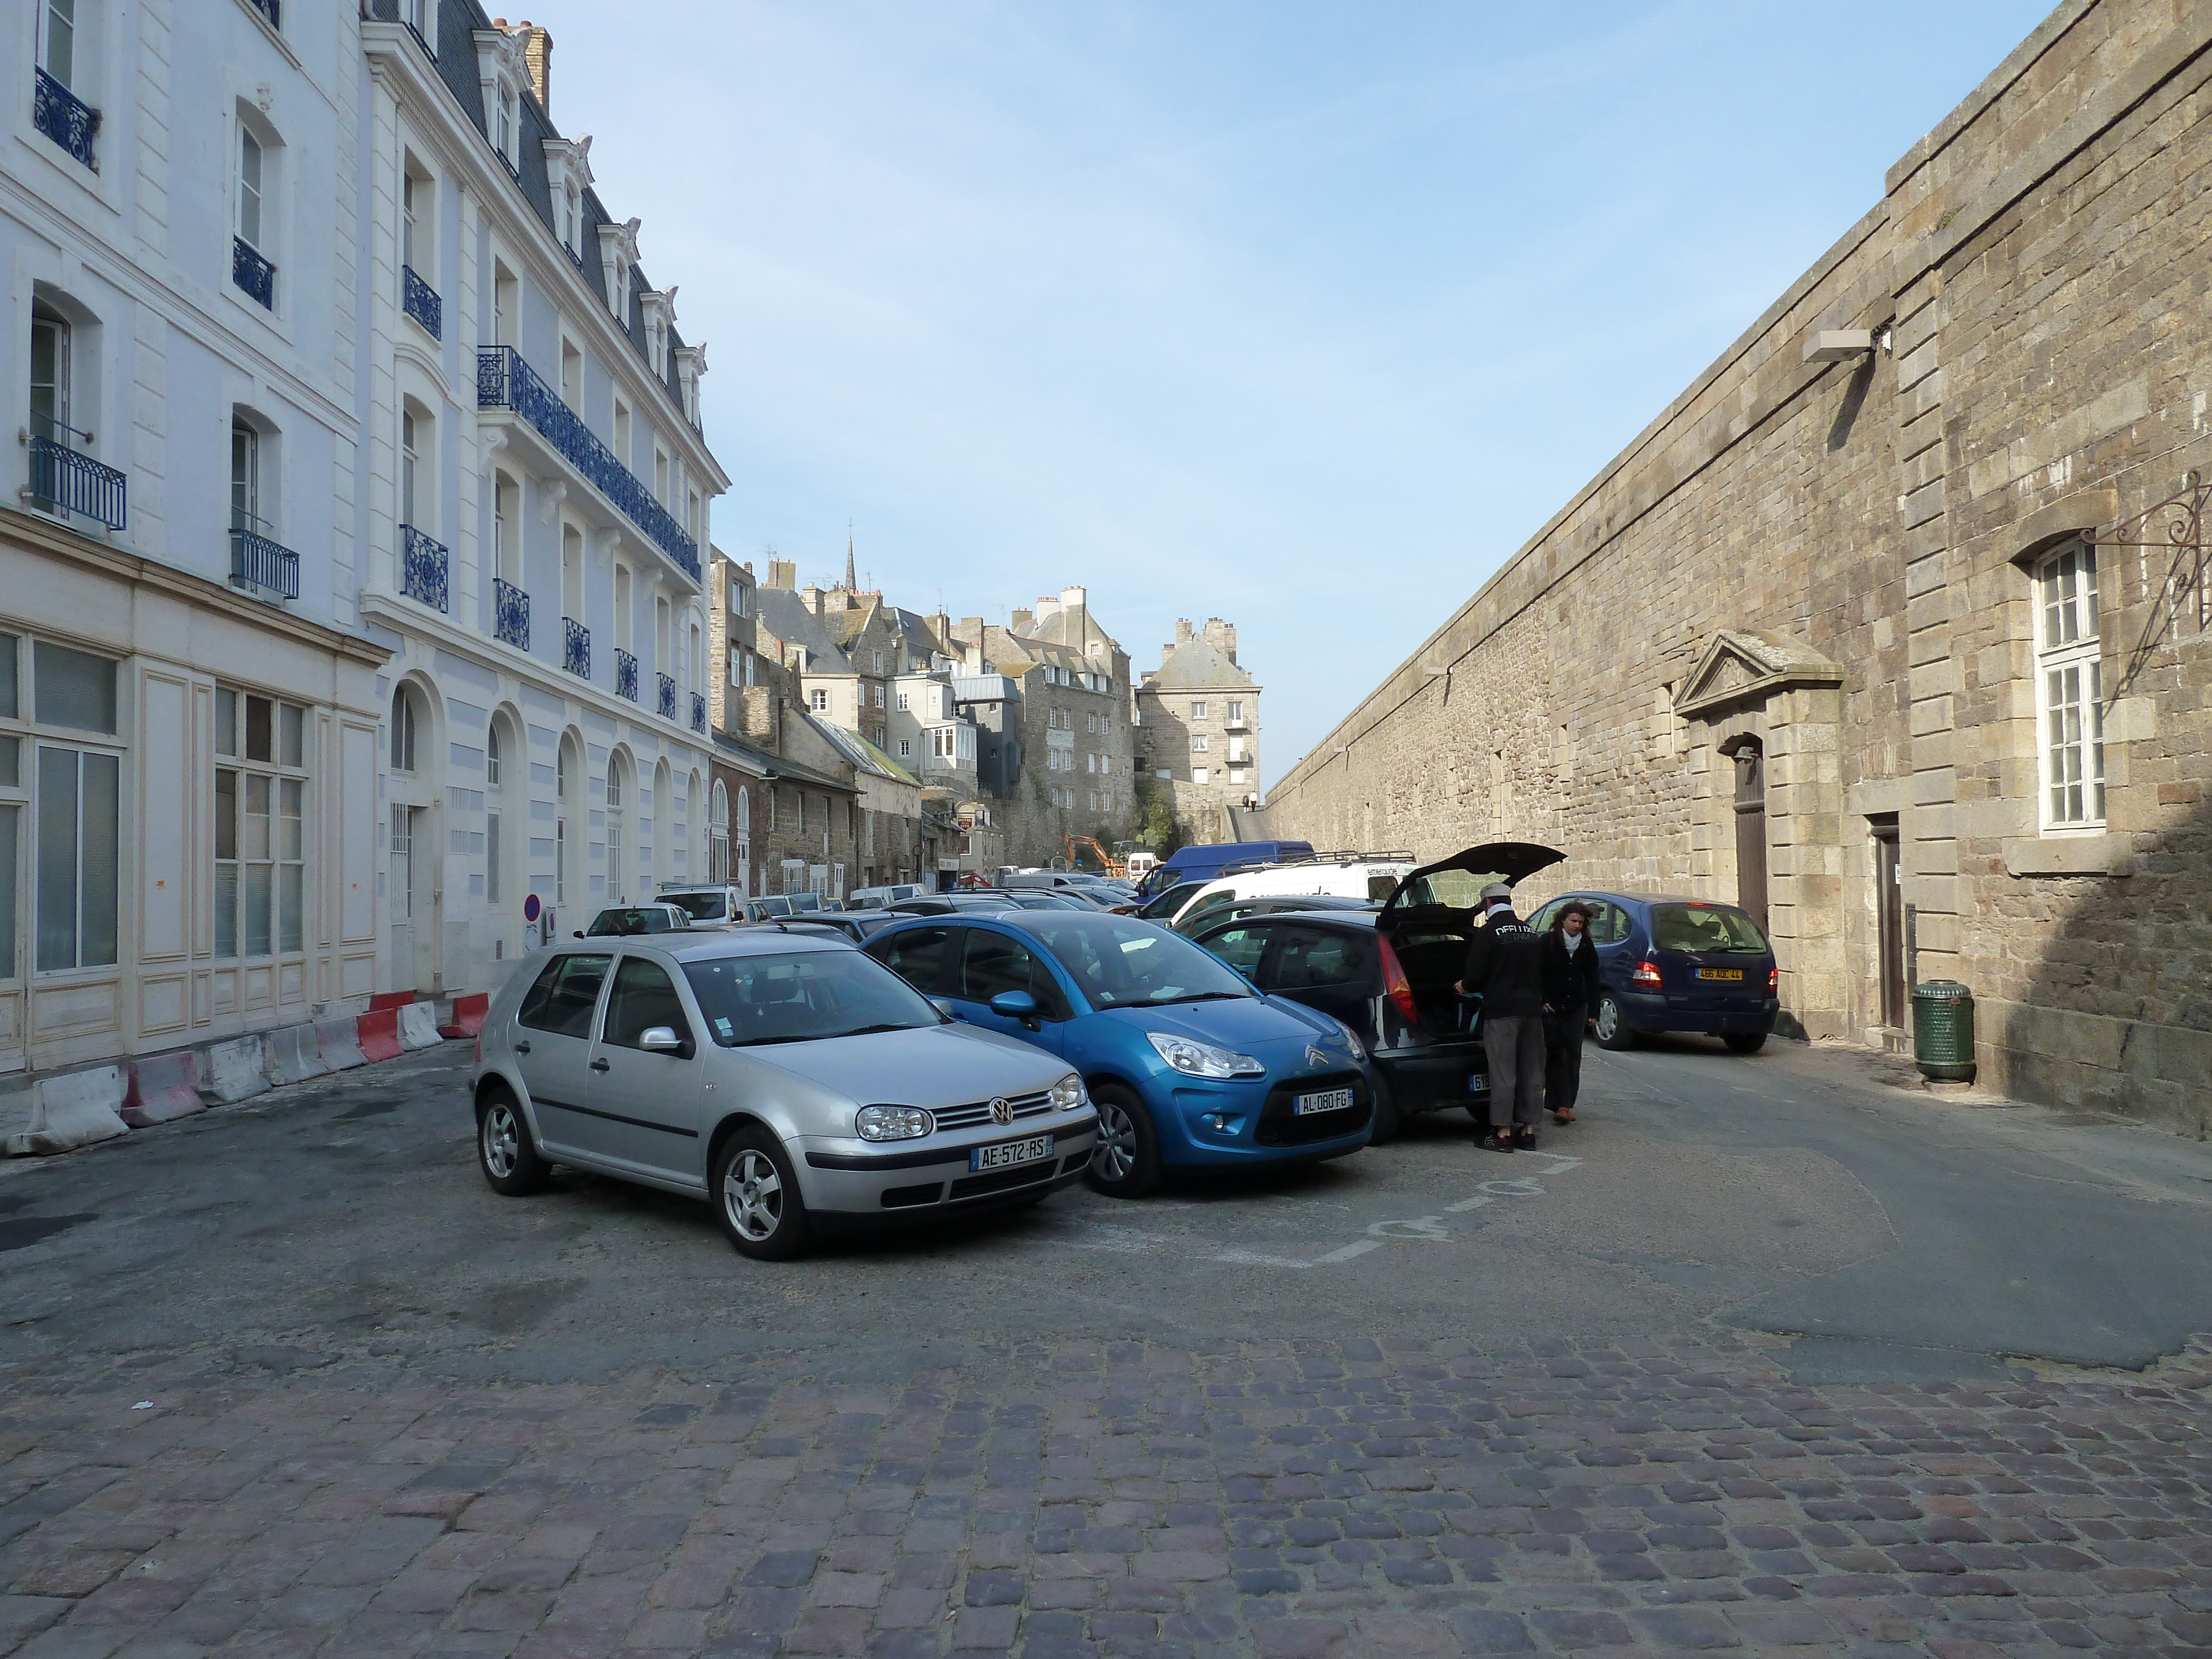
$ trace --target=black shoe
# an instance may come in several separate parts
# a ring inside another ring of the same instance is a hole
[[[1492,1128],[1486,1133],[1480,1143],[1486,1150],[1510,1154],[1515,1149],[1515,1141],[1510,1129]]]
[[[1534,1150],[1536,1146],[1536,1129],[1534,1124],[1520,1124],[1516,1126],[1513,1133],[1514,1146],[1520,1150]]]

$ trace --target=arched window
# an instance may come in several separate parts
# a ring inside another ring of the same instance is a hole
[[[625,763],[619,750],[609,756],[605,787],[606,902],[611,905],[626,902],[632,868],[624,862],[626,815]]]
[[[750,792],[741,785],[738,793],[736,815],[736,860],[735,881],[741,891],[751,895],[750,825]]]
[[[717,779],[711,791],[708,860],[708,879],[717,885],[731,881],[729,801],[726,785]]]
[[[416,769],[417,719],[414,703],[404,686],[395,690],[392,709],[390,763],[392,771],[412,773]]]

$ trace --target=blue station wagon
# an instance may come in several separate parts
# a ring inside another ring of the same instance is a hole
[[[1632,1047],[1644,1032],[1717,1034],[1735,1053],[1756,1053],[1774,1029],[1778,1012],[1778,974],[1771,945],[1751,915],[1734,905],[1680,896],[1646,896],[1584,890],[1560,895],[1537,910],[1530,923],[1542,931],[1571,898],[1590,909],[1589,936],[1597,948],[1601,984],[1593,1032],[1601,1046],[1615,1050]]]
[[[881,932],[864,948],[957,1018],[1022,1039],[1063,1057],[1083,1078],[1100,1116],[1100,1136],[1089,1172],[1092,1185],[1112,1196],[1139,1197],[1157,1188],[1167,1168],[1224,1168],[1337,1158],[1359,1150],[1370,1139],[1374,1085],[1363,1044],[1347,1026],[1327,1014],[1261,992],[1213,956],[1166,928],[1133,916],[1042,909],[920,918]]]

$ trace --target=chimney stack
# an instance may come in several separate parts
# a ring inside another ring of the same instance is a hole
[[[1032,625],[1034,619],[1032,611],[1025,609],[1015,609],[1010,611],[1009,632],[1021,634]]]
[[[796,569],[795,562],[771,556],[768,562],[768,577],[764,585],[770,589],[796,590]]]
[[[533,93],[542,110],[550,116],[550,76],[552,46],[550,31],[526,20],[510,26],[503,18],[495,18],[495,26],[523,41],[525,64]]]
[[[1235,626],[1218,617],[1208,618],[1203,631],[1204,637],[1225,654],[1233,664],[1237,657],[1237,635]]]
[[[810,583],[799,592],[803,605],[810,613],[817,617],[823,614],[823,590],[814,583]]]

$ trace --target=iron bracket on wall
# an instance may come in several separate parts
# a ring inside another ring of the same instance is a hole
[[[2208,587],[2203,517],[2212,490],[2197,471],[2185,472],[2181,490],[2137,515],[2119,521],[2112,533],[2091,532],[2084,538],[2100,549],[2164,550],[2169,554],[2161,596],[2151,610],[2106,703],[2108,708],[2122,696],[2160,648],[2185,609],[2193,611],[2199,633],[2212,629],[2212,587]],[[2148,598],[2152,586],[2146,556],[2140,575],[2142,595]]]

